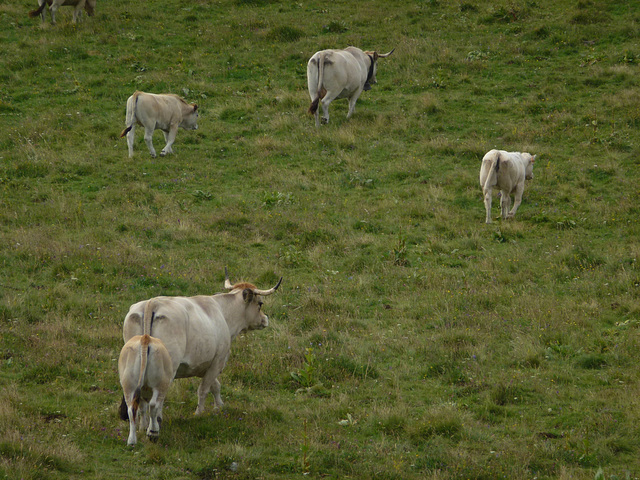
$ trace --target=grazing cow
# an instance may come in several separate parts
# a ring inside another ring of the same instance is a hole
[[[167,349],[172,361],[172,378],[201,377],[202,381],[198,391],[198,404],[195,414],[201,414],[204,409],[206,396],[210,390],[213,394],[217,408],[223,406],[218,378],[224,367],[229,355],[231,341],[243,330],[261,329],[268,326],[268,317],[261,310],[263,304],[262,297],[274,293],[281,284],[282,277],[275,287],[268,290],[261,290],[248,283],[230,284],[225,268],[225,288],[230,292],[216,294],[212,296],[178,297],[157,297],[139,302],[131,306],[124,322],[123,337],[125,342],[129,341],[132,337],[146,333],[161,340]]]
[[[323,111],[322,122],[329,123],[329,105],[335,98],[349,98],[348,119],[354,114],[356,102],[363,90],[369,90],[372,84],[376,84],[377,60],[391,55],[395,49],[385,54],[380,54],[368,51],[364,52],[358,48],[351,46],[343,50],[337,50],[333,49],[320,51],[314,54],[308,62],[307,69],[308,90],[312,102],[308,112],[314,114],[317,128],[320,124],[318,105],[321,100]]]
[[[76,23],[81,19],[82,9],[84,8],[89,16],[93,15],[95,10],[96,0],[39,0],[39,8],[29,12],[29,17],[35,17],[40,15],[44,24],[45,20],[45,8],[48,4],[51,17],[51,23],[55,25],[56,23],[55,16],[56,12],[60,6],[74,6],[75,8],[73,14],[73,22]]]
[[[172,362],[169,353],[161,340],[145,334],[141,336],[137,335],[128,340],[121,351],[118,364],[119,375],[124,394],[124,401],[126,408],[121,407],[120,415],[123,420],[129,420],[130,425],[128,441],[128,445],[135,445],[137,441],[136,434],[136,426],[139,415],[138,410],[142,413],[149,410],[149,415],[143,415],[143,423],[148,421],[147,436],[152,440],[156,440],[159,434],[163,403],[172,380]]]
[[[119,137],[127,136],[129,157],[133,157],[133,149],[135,128],[136,122],[145,128],[144,138],[152,157],[156,157],[156,152],[153,145],[152,138],[153,134],[156,129],[162,130],[165,138],[166,144],[160,153],[161,157],[172,152],[172,147],[179,127],[193,130],[197,129],[198,109],[197,104],[189,104],[182,98],[173,94],[154,94],[137,91],[127,99],[126,118],[126,127]]]
[[[524,189],[525,179],[529,180],[533,178],[533,166],[536,156],[528,153],[510,152],[492,149],[483,157],[479,180],[483,191],[486,214],[486,223],[491,223],[491,216],[492,188],[497,187],[501,193],[501,214],[503,219],[513,218],[521,202]],[[511,201],[510,194],[514,194],[514,207],[509,211]]]

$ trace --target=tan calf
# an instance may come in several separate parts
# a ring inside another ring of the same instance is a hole
[[[120,415],[123,420],[129,420],[129,430],[128,445],[135,445],[137,441],[136,432],[136,425],[140,423],[141,428],[146,429],[147,436],[152,440],[156,440],[159,434],[162,413],[163,403],[173,378],[172,362],[168,351],[161,340],[145,334],[132,337],[124,346],[121,351],[118,364],[119,375],[124,394],[124,401],[120,409]]]

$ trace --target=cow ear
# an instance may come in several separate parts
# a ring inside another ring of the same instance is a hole
[[[254,295],[254,293],[252,289],[247,288],[243,290],[243,299],[245,302],[246,303],[251,303],[253,299]]]
[[[534,155],[533,156],[531,159],[531,163],[534,163],[537,156],[537,155],[538,154]]]
[[[193,104],[193,108],[194,112],[197,111],[198,107],[197,104]]]

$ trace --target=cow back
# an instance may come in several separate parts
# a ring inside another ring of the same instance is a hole
[[[154,302],[150,334],[154,337],[160,339],[166,348],[172,360],[174,375],[179,377],[202,376],[215,357],[221,356],[226,358],[229,352],[231,340],[228,327],[219,307],[211,297],[158,297],[132,305],[125,319],[123,330],[123,336],[126,343],[132,336],[142,334],[144,310],[148,302]]]
[[[142,92],[135,92],[134,97],[136,101],[135,113],[139,123],[146,127],[162,129],[167,132],[172,125],[181,126],[188,129],[197,128],[197,107],[189,104],[183,99],[177,95],[173,94],[157,94]]]

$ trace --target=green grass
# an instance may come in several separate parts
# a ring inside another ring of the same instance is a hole
[[[0,5],[0,268],[0,478],[42,479],[147,477],[160,479],[269,478],[481,479],[506,478],[636,478],[640,473],[638,450],[639,245],[640,6],[630,1],[367,2],[355,9],[352,2],[338,1],[327,5],[269,0],[101,2],[93,17],[74,27],[69,7],[59,9],[55,28],[26,15],[36,4],[21,0]],[[197,379],[180,379],[171,386],[159,441],[126,448],[127,425],[116,416],[121,395],[116,362],[122,343],[121,326],[130,304],[152,296],[209,294],[222,290],[226,265],[233,280],[245,279],[267,289],[284,276],[279,292],[265,301],[271,327],[237,338],[221,381],[225,408],[195,418]],[[379,62],[378,84],[363,94],[350,121],[344,99],[331,104],[331,123],[317,130],[307,112],[306,62],[316,50],[350,45],[395,54]],[[173,155],[152,160],[139,131],[132,160],[122,138],[126,100],[135,89],[179,94],[200,106],[199,130],[178,132]],[[481,157],[493,147],[539,154],[516,219],[486,225],[478,176]]]

